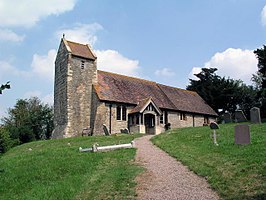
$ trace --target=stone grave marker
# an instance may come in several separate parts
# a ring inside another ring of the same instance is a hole
[[[249,125],[245,124],[239,124],[241,125],[236,125],[235,128],[235,144],[250,144],[250,129]]]
[[[120,129],[120,131],[121,133],[130,134],[128,129],[126,128],[124,129]]]
[[[126,134],[130,134],[129,130],[127,129],[129,128],[125,128],[124,131]]]
[[[82,136],[91,136],[91,128],[90,127],[88,128],[84,128],[82,132]]]
[[[232,118],[230,113],[226,112],[225,114],[224,112],[223,119],[224,123],[232,123]]]
[[[106,136],[110,136],[111,135],[107,128],[105,124],[103,124],[103,129]]]
[[[260,124],[261,123],[260,110],[260,109],[256,107],[252,107],[254,108],[251,108],[250,113],[250,119],[252,123],[259,123]]]
[[[215,122],[211,122],[210,125],[210,129],[213,130],[213,134],[214,144],[218,146],[216,132],[217,129],[219,129],[219,125]]]
[[[236,111],[235,112],[235,122],[238,122],[236,123],[241,122],[247,122],[247,119],[242,110],[238,110]]]

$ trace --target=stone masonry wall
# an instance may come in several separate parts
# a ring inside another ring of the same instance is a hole
[[[67,90],[68,104],[68,116],[67,133],[66,137],[69,137],[81,135],[84,128],[90,127],[91,112],[92,96],[92,84],[95,84],[97,81],[97,72],[96,61],[88,60],[72,56],[70,60],[70,65],[69,65],[67,82],[68,86]],[[83,61],[83,66],[82,64]]]
[[[117,116],[116,109],[118,105],[120,106],[124,104],[107,103],[101,102],[94,91],[93,93],[94,93],[95,98],[93,98],[93,102],[94,102],[92,107],[94,111],[92,115],[92,118],[96,117],[95,118],[91,127],[93,127],[93,131],[94,135],[102,135],[104,134],[103,129],[103,125],[104,123],[109,131],[110,127],[110,104],[111,106],[111,134],[120,133],[120,129],[123,129],[128,128],[128,114],[134,106],[126,106],[127,108],[127,119],[126,121],[122,120],[117,120]]]
[[[171,111],[172,112],[168,112],[168,122],[171,123],[171,128],[176,128],[189,127],[193,127],[193,114],[186,113],[186,120],[180,120],[180,114],[179,112],[175,112]],[[203,115],[195,114],[194,117],[194,126],[203,126],[204,122],[204,117]],[[209,117],[209,121],[215,121],[215,118],[213,117]]]
[[[67,50],[64,45],[63,42],[61,42],[57,55],[55,63],[55,70],[54,91],[54,121],[55,129],[53,132],[52,137],[55,138],[62,138],[66,134],[67,128],[66,130],[68,118],[67,105],[67,79],[68,63],[68,59],[69,55]]]

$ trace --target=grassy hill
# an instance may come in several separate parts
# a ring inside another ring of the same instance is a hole
[[[250,125],[251,135],[251,145],[234,145],[234,128],[235,124],[220,125],[220,129],[217,131],[219,135],[218,140],[219,146],[213,145],[210,135],[212,133],[209,127],[188,128],[172,130],[163,134],[156,136],[152,140],[155,144],[190,168],[194,172],[206,178],[213,188],[219,193],[222,198],[235,200],[239,199],[266,199],[266,123],[259,125]]]
[[[99,153],[79,153],[78,147],[90,147],[96,142],[101,145],[106,145],[124,143],[128,143],[140,135],[120,135],[107,137],[102,136],[73,138],[56,140],[32,142],[14,148],[9,151],[0,158],[0,200],[19,199],[90,199],[135,199],[135,193],[134,187],[135,185],[134,178],[142,169],[134,165],[132,161],[134,160],[136,149],[125,149]]]

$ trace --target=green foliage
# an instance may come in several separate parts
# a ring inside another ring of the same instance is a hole
[[[24,143],[36,140],[45,139],[49,139],[51,135],[53,128],[53,111],[52,107],[43,104],[37,97],[35,97],[28,99],[21,99],[17,100],[16,105],[8,110],[8,116],[3,119],[4,126],[11,134],[11,138],[19,140],[19,143]]]
[[[200,80],[194,80],[190,79],[190,85],[186,87],[188,90],[192,90],[197,92],[218,114],[218,109],[222,109],[222,113],[226,111],[234,112],[238,107],[243,110],[246,114],[248,116],[250,108],[258,104],[256,97],[256,90],[251,86],[247,86],[240,80],[234,80],[229,78],[221,77],[216,74],[217,68],[202,68],[202,72],[195,74]]]
[[[12,144],[12,143],[9,132],[5,129],[1,127],[0,128],[0,153],[4,153],[11,148]]]
[[[21,145],[10,150],[1,157],[0,161],[0,165],[3,172],[0,171],[0,195],[1,199],[44,199],[62,199],[66,200],[79,199],[135,199],[135,188],[136,184],[134,178],[142,169],[133,163],[136,149],[124,149],[107,152],[87,153],[79,153],[78,147],[90,147],[97,142],[100,146],[127,143],[142,135],[120,135],[107,137],[105,136],[81,137],[53,140],[37,141]]]
[[[263,48],[255,50],[254,52],[258,60],[258,74],[261,78],[262,79],[261,84],[261,88],[266,88],[266,46],[264,45],[263,44]]]
[[[5,83],[7,84],[2,84],[0,88],[0,94],[2,94],[2,91],[5,89],[10,89],[10,82]]]
[[[266,46],[264,45],[263,44],[263,48],[255,50],[254,52],[258,60],[258,70],[257,75],[253,75],[253,80],[259,89],[258,94],[258,98],[260,102],[261,111],[262,117],[266,118]]]
[[[179,160],[197,174],[206,178],[207,180],[214,189],[219,192],[222,199],[242,200],[253,199],[266,199],[266,180],[265,182],[266,173],[265,169],[266,165],[266,136],[265,132],[266,128],[266,123],[259,125],[250,125],[251,135],[251,145],[234,145],[234,128],[235,124],[230,124],[220,125],[220,129],[217,130],[218,136],[218,142],[219,146],[214,145],[211,136],[212,133],[209,127],[186,128],[174,130],[155,136],[152,140],[154,143],[172,156]]]

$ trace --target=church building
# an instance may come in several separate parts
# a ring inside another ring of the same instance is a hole
[[[121,130],[127,129],[132,133],[160,134],[167,128],[190,127],[201,126],[215,120],[217,116],[216,112],[195,92],[181,89],[138,78],[102,71],[97,69],[97,57],[89,45],[73,42],[62,38],[57,54],[55,65],[54,104],[54,119],[55,129],[53,134],[53,138],[61,138],[77,136],[81,135],[84,129],[89,129],[93,135],[104,135],[103,124],[111,134],[120,133]]]

